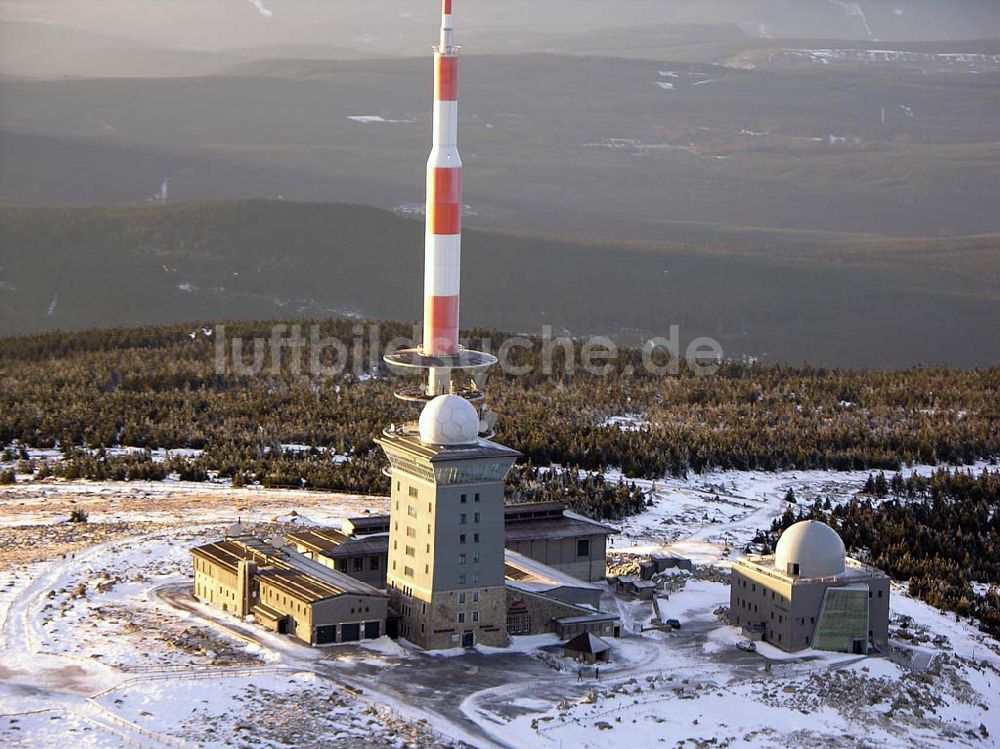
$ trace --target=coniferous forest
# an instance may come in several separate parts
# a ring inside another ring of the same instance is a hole
[[[759,533],[753,542],[772,552],[782,531],[799,520],[814,519],[826,522],[838,531],[851,555],[886,572],[891,578],[909,582],[909,592],[934,606],[979,619],[984,630],[996,637],[1000,636],[1000,471],[985,469],[977,474],[969,471],[940,469],[928,478],[913,474],[906,478],[898,472],[888,481],[882,473],[872,476],[857,497],[845,504],[831,508],[829,501],[817,501],[811,508],[787,509],[767,533]],[[972,585],[977,582],[983,588],[978,591]]]
[[[259,375],[218,371],[214,328],[188,324],[0,338],[0,444],[60,448],[65,459],[22,468],[42,476],[101,479],[161,479],[171,473],[191,481],[216,476],[273,487],[300,487],[380,494],[388,491],[381,452],[373,441],[387,424],[416,418],[415,408],[392,397],[403,379],[389,372],[356,320],[322,321],[319,335],[343,341],[348,367],[338,376],[311,375],[288,357],[273,362],[267,340],[274,323],[229,323],[225,339],[243,338],[245,362],[260,354]],[[928,367],[899,371],[855,371],[726,362],[715,375],[699,377],[682,361],[677,375],[648,373],[637,349],[621,349],[606,375],[586,374],[579,365],[581,341],[573,342],[574,352],[555,347],[550,374],[543,371],[542,343],[532,338],[532,346],[513,349],[511,363],[533,368],[528,374],[506,374],[495,366],[486,387],[490,407],[499,415],[496,439],[523,452],[525,462],[538,466],[558,465],[594,472],[617,467],[627,476],[653,478],[712,469],[769,470],[798,468],[898,470],[906,464],[960,464],[1000,455],[1000,368],[961,370]],[[639,493],[604,487],[598,504],[602,515],[614,518],[640,509]],[[145,452],[108,452],[115,445],[149,450],[187,448],[195,453],[158,462]],[[496,349],[504,335],[494,331],[472,331],[470,346]],[[524,466],[511,479],[535,487],[530,496],[542,499],[539,477]],[[382,323],[381,341],[413,333],[405,325]],[[593,492],[579,489],[577,504],[583,507]],[[260,351],[253,351],[253,338],[261,338]],[[559,481],[597,482],[594,477]],[[624,425],[608,418],[629,417]],[[300,361],[310,360],[308,345]]]

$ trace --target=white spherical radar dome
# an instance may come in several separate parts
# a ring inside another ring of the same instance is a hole
[[[818,521],[809,520],[799,522],[786,529],[777,543],[775,555],[775,569],[780,572],[808,578],[834,576],[843,573],[845,569],[846,549],[840,537],[829,525]]]
[[[421,443],[435,445],[460,445],[474,443],[478,440],[480,425],[479,415],[475,407],[468,400],[456,395],[447,394],[438,396],[425,405],[419,417],[419,431]]]

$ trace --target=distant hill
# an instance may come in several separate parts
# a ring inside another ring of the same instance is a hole
[[[771,70],[739,70],[718,65],[563,55],[465,56],[462,65],[461,150],[467,168],[466,198],[476,225],[674,243],[688,241],[694,226],[711,233],[717,227],[945,237],[999,232],[1000,97],[994,96],[1000,74],[976,72],[962,66],[933,74],[894,65],[868,65],[863,73],[821,63]],[[388,208],[421,201],[430,122],[430,64],[425,58],[399,60],[285,60],[248,64],[224,75],[164,79],[0,81],[0,203],[139,203],[158,192],[168,177],[170,200],[252,197],[365,204]]]
[[[699,335],[716,337],[730,356],[751,355],[767,361],[801,361],[840,366],[903,366],[934,362],[977,366],[1000,360],[1000,330],[989,322],[1000,318],[1000,236],[907,241],[750,231],[734,244],[723,231],[711,245],[603,244],[530,235],[467,231],[464,241],[462,326],[483,326],[538,333],[544,323],[579,334],[605,333],[629,340],[670,334],[670,325],[680,325],[682,347]],[[423,231],[421,223],[370,207],[254,200],[120,207],[62,208],[0,207],[0,333],[198,320],[336,317],[348,315],[416,322],[421,314]]]

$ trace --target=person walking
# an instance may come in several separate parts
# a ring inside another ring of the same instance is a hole
[[[581,667],[579,668],[578,669],[578,681],[582,681],[583,675],[583,668]]]
[[[595,680],[599,680],[599,668],[595,666]]]

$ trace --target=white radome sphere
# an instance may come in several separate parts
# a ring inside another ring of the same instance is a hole
[[[809,520],[796,523],[784,531],[777,544],[775,555],[775,570],[789,575],[789,564],[799,564],[799,576],[806,578],[834,576],[844,572],[846,564],[846,551],[842,539],[829,525],[818,521]]]
[[[448,394],[438,396],[425,405],[419,417],[419,430],[421,443],[435,445],[459,445],[475,443],[478,439],[480,424],[479,416],[475,406],[460,396]]]

